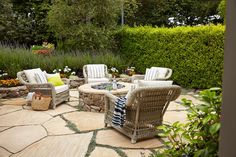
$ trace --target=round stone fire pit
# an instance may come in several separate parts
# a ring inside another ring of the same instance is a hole
[[[79,104],[87,111],[100,112],[104,112],[105,101],[104,100],[104,94],[107,92],[109,92],[117,96],[125,96],[128,92],[132,84],[128,83],[118,82],[118,88],[119,89],[107,91],[108,88],[106,87],[112,85],[110,84],[101,83],[89,84],[85,84],[81,86],[78,88],[79,94]]]

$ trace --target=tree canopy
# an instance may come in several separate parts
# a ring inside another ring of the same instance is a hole
[[[211,23],[222,23],[225,15],[225,0],[140,0],[33,0],[2,0],[0,3],[0,41],[4,41],[15,42],[27,45],[40,44],[46,40],[55,43],[62,49],[67,48],[71,49],[90,50],[107,49],[114,45],[112,38],[113,31],[121,25],[121,9],[123,6],[124,20],[125,24],[131,26],[146,25],[172,27],[182,25],[203,25]]]

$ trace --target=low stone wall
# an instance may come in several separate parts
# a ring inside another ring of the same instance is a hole
[[[4,87],[0,87],[0,98],[15,98],[25,96],[27,95],[28,91],[26,87],[27,86],[19,86],[15,87],[8,87],[10,88]]]
[[[104,112],[105,102],[105,98],[104,94],[87,93],[81,92],[79,90],[79,105],[82,106],[85,111],[96,112]],[[121,96],[125,96],[125,94],[117,94],[115,95],[119,97]]]
[[[85,82],[84,78],[80,78],[78,79],[69,79],[69,83],[70,89],[79,87],[80,86],[84,84]]]

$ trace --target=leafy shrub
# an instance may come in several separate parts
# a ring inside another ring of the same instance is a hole
[[[75,0],[71,1],[57,0],[52,2],[53,4],[48,14],[48,18],[47,22],[51,29],[57,39],[57,44],[58,48],[65,50],[78,50],[83,51],[87,50],[94,51],[105,50],[113,45],[113,39],[111,33],[116,27],[118,18],[119,10],[119,1],[103,0],[104,1],[95,0],[91,1],[83,0]]]
[[[118,68],[118,69],[122,69],[126,67],[125,63],[119,56],[115,56],[115,55],[111,53],[93,54],[83,53],[85,54],[76,53],[76,52],[68,54],[64,54],[59,52],[54,52],[52,55],[48,56],[34,54],[29,50],[20,48],[14,49],[2,47],[0,45],[0,68],[9,74],[7,75],[11,78],[15,78],[18,71],[21,71],[25,69],[38,68],[39,66],[42,70],[46,70],[48,72],[53,72],[54,69],[64,69],[65,66],[71,67],[71,70],[76,71],[82,71],[82,69],[83,65],[91,63],[101,63],[105,64],[109,67],[113,67],[114,66]]]
[[[209,88],[213,86],[218,86],[222,81],[223,62],[224,32],[225,27],[220,25],[216,26],[213,25],[209,26],[185,27],[167,28],[139,27],[132,28],[126,27],[117,33],[117,41],[119,41],[120,55],[125,58],[130,65],[134,66],[144,74],[146,68],[152,66],[167,67],[173,69],[173,74],[171,79],[181,86],[192,88]]]
[[[211,88],[213,89],[206,90],[201,92],[200,95],[201,99],[206,103],[195,105],[189,100],[183,99],[183,105],[187,107],[189,111],[187,115],[188,119],[188,123],[184,124],[177,122],[170,126],[164,125],[157,128],[163,131],[158,135],[164,137],[168,137],[169,140],[165,143],[167,147],[163,152],[157,152],[155,157],[170,157],[175,156],[192,157],[217,157],[218,155],[219,134],[221,109],[222,97],[221,90],[217,88]]]

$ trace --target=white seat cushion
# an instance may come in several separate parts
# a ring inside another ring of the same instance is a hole
[[[141,87],[164,87],[171,86],[173,83],[173,81],[151,81],[139,80],[138,82],[138,86]]]
[[[62,85],[60,86],[55,86],[55,89],[56,93],[60,93],[65,91],[69,89],[69,86],[67,85]]]
[[[103,83],[108,82],[109,82],[109,79],[107,78],[88,78],[88,83],[94,83],[105,82]]]
[[[105,76],[105,68],[104,64],[91,64],[87,65],[87,68],[88,78],[104,78]]]
[[[35,69],[24,70],[24,72],[29,82],[29,83],[33,84],[37,84],[37,81],[35,75],[36,72],[40,72],[39,73],[43,71],[39,68]]]

